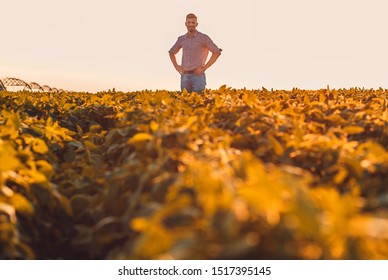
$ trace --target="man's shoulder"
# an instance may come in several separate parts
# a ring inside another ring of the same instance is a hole
[[[197,35],[203,37],[210,37],[204,33],[203,33],[199,31],[197,31]]]
[[[206,40],[211,38],[207,35],[207,34],[197,31],[197,36],[202,40]]]
[[[186,34],[184,34],[180,36],[179,35],[178,40],[184,39],[186,36]]]

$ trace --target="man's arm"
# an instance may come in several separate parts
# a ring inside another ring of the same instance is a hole
[[[171,61],[173,64],[176,70],[182,75],[183,73],[183,67],[177,63],[175,54],[170,51],[169,54]]]
[[[196,75],[200,75],[204,73],[211,65],[213,65],[221,54],[222,48],[221,50],[220,48],[218,52],[213,52],[210,58],[206,64],[204,66],[197,68],[195,72],[193,73]]]

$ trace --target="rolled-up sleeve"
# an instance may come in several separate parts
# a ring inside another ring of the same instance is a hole
[[[205,35],[205,45],[208,50],[213,53],[221,53],[222,49],[218,48],[218,46],[213,42],[209,36]]]
[[[180,38],[179,36],[176,42],[169,51],[169,53],[175,54],[179,52],[179,51],[182,47],[182,35]]]

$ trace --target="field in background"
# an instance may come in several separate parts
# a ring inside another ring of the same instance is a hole
[[[0,92],[0,259],[290,259],[388,259],[388,117],[387,90],[339,89],[277,91],[232,89],[224,86],[217,90],[208,90],[204,94],[161,91],[148,91],[125,93],[106,92],[95,94],[78,93]]]

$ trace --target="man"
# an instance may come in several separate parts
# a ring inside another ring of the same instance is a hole
[[[191,13],[186,16],[186,20],[185,24],[188,32],[184,35],[180,36],[175,44],[169,51],[170,58],[175,68],[181,75],[181,91],[185,89],[189,92],[200,92],[204,90],[206,86],[206,80],[205,71],[217,60],[221,53],[222,49],[219,49],[207,35],[195,30],[198,25],[197,18],[194,14]],[[182,63],[180,66],[176,60],[176,55],[182,47],[183,52],[182,55]],[[206,62],[210,50],[212,54],[208,62]]]

